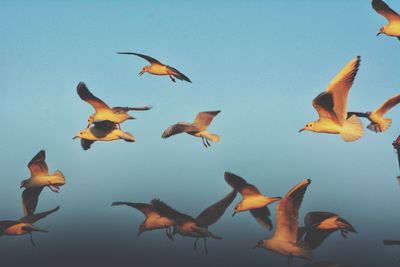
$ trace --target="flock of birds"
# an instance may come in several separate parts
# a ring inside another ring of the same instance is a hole
[[[128,206],[136,209],[144,214],[145,220],[139,225],[138,236],[147,231],[158,229],[165,229],[167,238],[173,240],[176,234],[196,239],[192,248],[196,249],[198,240],[203,238],[205,251],[207,252],[207,238],[221,240],[221,237],[211,232],[208,228],[220,219],[239,193],[242,197],[241,201],[235,205],[233,215],[248,210],[261,226],[271,231],[273,227],[269,205],[276,202],[276,227],[272,238],[260,241],[253,247],[267,249],[287,257],[290,267],[294,256],[312,260],[312,251],[319,246],[328,236],[337,231],[346,239],[349,232],[357,233],[354,227],[338,214],[322,211],[311,211],[304,217],[304,226],[299,226],[299,211],[303,198],[311,180],[305,179],[296,185],[283,197],[270,197],[260,192],[258,188],[236,174],[225,172],[224,177],[233,190],[220,200],[203,210],[196,218],[178,211],[159,199],[153,199],[150,203],[114,202],[112,206]],[[299,132],[306,130],[320,133],[339,134],[344,141],[355,141],[363,135],[363,125],[359,117],[367,118],[371,123],[366,127],[375,132],[383,132],[389,128],[392,120],[383,116],[400,102],[400,94],[392,97],[387,100],[373,112],[347,112],[347,97],[358,71],[361,61],[360,57],[355,57],[337,74],[325,90],[311,102],[319,115],[318,120],[306,124]],[[17,220],[0,221],[0,235],[29,235],[31,243],[35,245],[32,236],[33,232],[48,232],[35,226],[34,223],[57,211],[59,207],[43,212],[35,213],[41,191],[46,187],[58,193],[61,186],[65,185],[65,177],[59,169],[50,175],[45,159],[45,150],[40,150],[28,164],[31,176],[21,182],[21,188],[25,188],[22,195],[24,217]],[[87,151],[95,141],[110,141],[122,139],[128,142],[135,142],[135,137],[130,133],[122,131],[121,124],[134,118],[128,112],[150,110],[151,106],[135,107],[110,107],[103,101],[92,94],[84,83],[80,82],[77,87],[77,92],[80,98],[88,103],[95,109],[95,113],[89,116],[87,128],[80,131],[74,138],[80,138],[82,148]],[[166,138],[181,133],[185,133],[201,138],[204,146],[209,147],[211,142],[217,143],[221,137],[206,130],[220,110],[199,112],[193,123],[180,122],[169,127],[160,136]],[[191,82],[189,78],[178,70],[146,55],[128,52],[119,52],[119,54],[140,56],[151,64],[143,68],[139,75],[146,73],[157,75],[167,75],[175,83],[177,78],[182,81]],[[381,0],[372,0],[372,7],[390,22],[377,33],[397,37],[400,41],[400,16]],[[398,241],[387,240],[387,244],[398,244]]]

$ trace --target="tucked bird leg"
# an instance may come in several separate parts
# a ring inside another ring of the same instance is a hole
[[[211,146],[207,138],[205,138],[206,143],[208,146],[209,148]]]
[[[208,148],[208,146],[206,142],[206,139],[204,137],[200,137],[202,138],[202,142],[205,147]]]
[[[167,237],[171,240],[174,240],[174,237],[171,227],[167,227],[166,229],[166,233]]]
[[[173,77],[170,73],[169,75],[170,79],[175,83],[176,83],[175,77],[174,79]]]
[[[53,186],[51,182],[50,181],[48,185],[47,185],[50,189],[52,191],[56,193],[59,193],[59,187],[54,185]]]
[[[343,238],[347,239],[347,236],[348,232],[346,230],[342,229],[340,230],[342,231],[340,231]]]
[[[205,253],[208,254],[207,244],[207,240],[206,237],[202,238],[204,239],[204,243]]]
[[[30,243],[31,241],[32,246],[36,246],[34,242],[32,233],[29,233],[30,239]]]
[[[196,238],[196,239],[193,246],[193,250],[197,250],[197,243],[199,239],[200,238]]]

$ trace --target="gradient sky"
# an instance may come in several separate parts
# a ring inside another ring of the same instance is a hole
[[[49,171],[62,170],[68,182],[58,195],[44,189],[37,210],[43,211],[59,205],[61,210],[36,224],[51,231],[47,234],[35,233],[36,247],[31,247],[28,236],[0,238],[0,257],[5,266],[93,266],[234,266],[286,266],[286,259],[269,251],[251,249],[257,242],[273,233],[261,228],[249,214],[241,214],[231,218],[232,205],[221,220],[209,228],[225,239],[208,241],[210,253],[206,257],[203,251],[192,251],[193,239],[178,237],[173,243],[166,238],[163,231],[153,231],[136,238],[137,227],[143,220],[142,214],[126,207],[109,207],[113,201],[147,202],[156,197],[193,216],[232,190],[223,179],[224,170],[243,176],[267,195],[283,195],[304,178],[312,179],[300,211],[300,222],[307,212],[319,210],[336,212],[352,223],[359,233],[344,240],[337,232],[313,253],[316,260],[333,260],[358,266],[393,266],[400,256],[400,248],[382,246],[382,239],[400,239],[398,205],[400,194],[396,177],[399,173],[396,155],[391,143],[399,134],[399,109],[393,109],[388,116],[394,119],[391,128],[381,135],[367,130],[360,141],[345,144],[339,136],[296,131],[318,116],[310,103],[350,59],[359,54],[363,59],[348,100],[349,110],[371,111],[400,90],[400,43],[397,39],[375,35],[387,21],[372,9],[370,1],[317,1],[8,1],[0,0],[0,89],[0,120],[2,124],[0,151],[1,186],[0,191],[0,220],[22,217],[20,181],[30,176],[26,165],[40,149],[46,149]],[[132,113],[138,119],[121,125],[136,137],[137,143],[115,142],[96,142],[89,151],[83,151],[74,135],[85,127],[92,108],[77,96],[76,85],[83,80],[92,92],[112,106],[153,105],[152,111]],[[222,110],[208,130],[221,135],[221,142],[205,150],[200,140],[187,135],[174,136],[166,140],[160,138],[162,131],[173,123],[193,120],[198,111]],[[116,55],[117,51],[131,51],[150,55],[182,71],[193,81],[172,83],[169,78],[137,74],[147,62],[139,57]],[[399,1],[387,0],[393,9],[400,11]],[[295,266],[302,266],[306,261],[295,259]]]

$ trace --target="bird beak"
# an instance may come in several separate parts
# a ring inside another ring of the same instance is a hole
[[[298,130],[299,133],[305,130],[305,128],[301,128],[303,129]]]
[[[143,70],[139,72],[139,76],[141,76],[145,73],[144,72]]]
[[[375,35],[378,36],[383,33],[381,32],[379,32]]]
[[[79,136],[75,136],[71,139],[73,140],[77,138],[79,138]]]
[[[232,217],[234,217],[236,213],[236,211],[234,211],[232,215]]]

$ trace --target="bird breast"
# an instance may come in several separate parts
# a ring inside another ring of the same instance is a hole
[[[168,74],[168,70],[166,66],[161,65],[157,64],[152,64],[154,65],[151,65],[148,71],[149,73],[157,75],[166,75]]]
[[[28,224],[23,223],[19,223],[11,226],[5,229],[3,232],[4,235],[23,235],[27,233],[24,229],[23,231],[23,226],[27,226]]]

